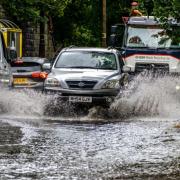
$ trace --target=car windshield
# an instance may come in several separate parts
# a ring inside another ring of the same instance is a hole
[[[176,33],[180,31],[180,27],[178,26],[170,27],[172,28],[168,31],[165,30],[156,26],[142,26],[138,27],[134,25],[132,25],[128,27],[128,33],[126,45],[128,47],[138,47],[157,48],[180,48],[180,40],[179,36],[177,37]],[[175,34],[176,36],[174,36]]]
[[[17,63],[15,62],[11,64],[12,73],[13,72],[18,72],[16,73],[21,72],[30,72],[37,71],[41,71],[41,65],[39,63],[33,62],[27,62]]]
[[[116,58],[114,54],[113,53],[95,52],[90,52],[78,51],[74,52],[73,51],[69,52],[63,52],[59,57],[55,65],[55,68],[84,68],[99,69],[116,70],[117,68]]]

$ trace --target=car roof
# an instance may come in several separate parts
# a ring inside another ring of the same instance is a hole
[[[66,51],[78,51],[93,52],[91,51],[96,52],[106,52],[117,53],[118,51],[118,50],[111,47],[106,48],[94,47],[65,47],[67,48],[63,48],[61,52]]]
[[[159,20],[161,19],[156,18],[153,16],[148,16],[150,17],[144,16],[133,16],[129,18],[128,23],[128,24],[133,25],[159,25],[163,23]],[[177,20],[173,18],[169,18],[168,21],[169,24],[171,25],[180,26],[180,24]]]
[[[22,58],[23,62],[35,62],[41,64],[42,64],[48,61],[48,59],[47,58],[35,57],[22,57],[21,60]]]

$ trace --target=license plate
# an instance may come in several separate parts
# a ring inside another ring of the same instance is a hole
[[[69,101],[72,102],[86,102],[91,103],[92,101],[92,97],[82,96],[69,96]]]
[[[28,79],[26,78],[14,78],[13,81],[14,84],[17,85],[21,85],[28,84]]]

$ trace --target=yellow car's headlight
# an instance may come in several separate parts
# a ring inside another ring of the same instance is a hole
[[[108,80],[107,83],[106,81],[102,87],[102,89],[112,89],[119,88],[120,87],[119,80]]]

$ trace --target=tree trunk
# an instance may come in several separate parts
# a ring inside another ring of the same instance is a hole
[[[107,35],[106,30],[106,0],[102,0],[102,47],[106,47],[106,35],[107,37],[106,33]]]

